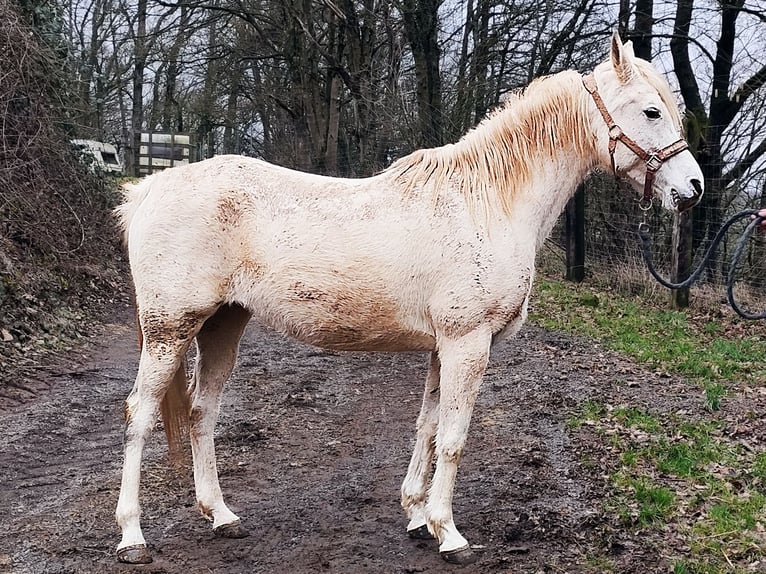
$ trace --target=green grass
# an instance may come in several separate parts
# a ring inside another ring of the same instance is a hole
[[[674,503],[675,497],[673,492],[668,488],[648,483],[645,479],[634,481],[635,498],[639,504],[638,524],[644,526],[659,523],[664,523],[666,519],[670,516],[674,508]]]
[[[726,419],[719,415],[728,398],[766,383],[766,330],[754,323],[745,324],[660,308],[650,302],[584,286],[543,278],[537,283],[529,320],[548,329],[593,338],[606,348],[616,351],[655,371],[681,376],[709,415],[667,412],[662,405],[612,407],[595,400],[584,401],[567,423],[572,432],[595,432],[614,456],[610,482],[612,491],[604,507],[625,526],[664,532],[672,531],[688,550],[672,560],[672,571],[677,574],[745,573],[751,564],[766,555],[766,453],[757,435],[752,442],[758,446],[744,445],[730,434]],[[754,407],[749,420],[756,420],[764,414]]]
[[[624,354],[655,369],[684,376],[698,383],[705,390],[707,407],[714,410],[720,407],[728,382],[766,383],[766,370],[762,368],[762,361],[766,354],[766,337],[752,334],[752,329],[746,329],[738,335],[728,336],[725,328],[719,321],[691,320],[686,312],[670,310],[648,305],[644,302],[612,293],[598,293],[599,304],[595,306],[582,304],[585,293],[594,296],[588,287],[542,278],[536,285],[530,319],[534,323],[553,330],[588,336],[598,340],[610,349]]]
[[[618,407],[613,411],[612,416],[618,421],[628,427],[637,428],[651,433],[659,431],[660,423],[657,418],[638,408],[634,407]]]
[[[657,415],[635,407],[610,408],[589,400],[571,420],[586,424],[602,436],[608,449],[619,453],[619,462],[611,476],[612,493],[605,504],[606,510],[615,516],[624,527],[666,531],[669,527],[679,533],[690,550],[689,555],[674,562],[674,572],[746,572],[746,568],[732,567],[730,563],[751,563],[766,552],[766,452],[753,453],[727,437],[723,424],[717,421],[687,420],[673,414]],[[683,519],[689,516],[696,517],[691,523]],[[641,430],[645,433],[637,439],[636,430]],[[581,426],[569,425],[576,430]]]

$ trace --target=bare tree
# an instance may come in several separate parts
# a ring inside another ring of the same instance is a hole
[[[439,26],[438,10],[441,0],[399,0],[398,6],[403,18],[407,38],[410,45],[415,66],[415,73],[417,88],[418,116],[422,141],[422,145],[429,147],[438,146],[443,143],[442,98],[440,69],[440,51],[438,38]]]
[[[701,47],[712,69],[712,81],[709,88],[709,94],[706,98],[697,77],[704,68],[691,62],[690,47],[694,42],[691,30],[694,14],[694,0],[678,0],[675,18],[675,24],[670,46],[676,74],[687,112],[687,136],[702,168],[705,179],[705,194],[697,212],[700,216],[694,224],[694,246],[701,245],[704,237],[711,239],[720,227],[725,205],[726,187],[756,163],[766,153],[766,144],[750,147],[748,153],[727,160],[723,153],[726,136],[737,131],[734,122],[745,104],[761,90],[766,82],[766,65],[761,61],[745,80],[737,82],[732,75],[734,60],[734,48],[739,17],[746,12],[743,0],[722,0],[719,4],[720,31],[715,43],[714,54]],[[708,280],[714,280],[720,268],[715,257],[708,265]]]

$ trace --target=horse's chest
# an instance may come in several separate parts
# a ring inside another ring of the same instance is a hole
[[[531,266],[505,277],[504,287],[501,291],[502,295],[497,298],[494,304],[490,304],[487,311],[487,319],[493,331],[493,343],[514,335],[520,328],[526,318],[529,296],[531,289],[533,270]]]

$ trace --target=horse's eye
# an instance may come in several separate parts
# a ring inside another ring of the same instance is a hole
[[[646,109],[645,109],[643,113],[649,119],[655,120],[660,118],[661,114],[660,110],[654,107],[650,107]]]

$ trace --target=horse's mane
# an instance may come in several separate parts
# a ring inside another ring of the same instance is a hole
[[[430,187],[436,195],[443,185],[450,183],[459,187],[472,211],[488,214],[493,207],[509,215],[515,194],[529,185],[533,172],[539,168],[539,157],[551,157],[563,149],[569,149],[581,156],[593,151],[593,140],[587,118],[588,99],[582,85],[582,76],[573,70],[534,80],[526,89],[514,93],[500,106],[458,142],[437,148],[418,150],[394,162],[386,171],[395,175],[409,193],[415,186]],[[671,114],[673,121],[681,134],[682,125],[677,103],[666,80],[647,62],[636,57],[633,61],[642,78],[657,92]]]
[[[528,185],[534,171],[539,168],[539,155],[553,156],[563,149],[571,149],[581,156],[593,145],[587,122],[587,104],[579,73],[569,71],[535,80],[524,90],[515,93],[458,142],[437,148],[418,150],[394,162],[386,171],[393,174],[411,191],[415,186],[431,187],[437,195],[442,185],[449,182],[459,187],[472,211],[482,211],[487,215],[493,207],[505,213],[510,213],[514,195]]]

